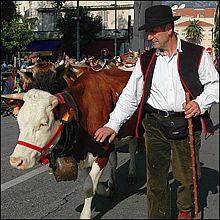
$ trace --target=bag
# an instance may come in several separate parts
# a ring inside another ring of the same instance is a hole
[[[172,118],[168,117],[169,118],[159,119],[158,121],[160,130],[161,130],[168,140],[169,139],[175,140],[182,139],[183,139],[187,137],[189,133],[188,128],[188,124],[187,120],[183,117],[176,117]]]
[[[73,180],[74,182],[77,178],[78,174],[78,165],[76,159],[72,156],[65,156],[61,157],[58,157],[55,162],[55,168],[53,168],[53,173],[57,182],[64,181],[69,181]]]

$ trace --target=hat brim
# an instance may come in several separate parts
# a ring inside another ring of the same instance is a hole
[[[138,28],[138,31],[151,29],[152,28],[168,23],[174,21],[178,20],[181,16],[175,16],[171,19],[160,21],[150,22],[145,24]]]

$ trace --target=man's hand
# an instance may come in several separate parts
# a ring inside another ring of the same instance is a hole
[[[198,116],[201,112],[199,105],[195,101],[191,101],[186,105],[185,101],[183,104],[183,108],[185,112],[186,116],[184,117],[187,119],[189,118]]]
[[[96,139],[96,141],[102,142],[100,143],[104,142],[105,139],[109,136],[110,136],[108,142],[110,143],[114,140],[116,136],[116,132],[112,129],[108,127],[101,127],[103,128],[99,128],[95,133],[95,134],[94,138]]]

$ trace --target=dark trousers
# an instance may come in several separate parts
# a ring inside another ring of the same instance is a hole
[[[166,138],[159,128],[158,121],[164,116],[160,116],[155,113],[148,114],[148,112],[143,119],[142,124],[145,130],[145,142],[147,158],[147,203],[148,211],[147,213],[148,219],[171,219],[171,212],[170,189],[168,179],[168,175],[170,164],[172,165],[173,177],[179,182],[179,186],[177,190],[177,206],[180,211],[191,211],[193,208],[193,187],[192,168],[189,141],[188,137],[181,140],[171,140]],[[197,167],[197,173],[200,177],[201,174],[199,162],[199,151],[201,144],[201,132],[199,131],[194,132],[194,145],[196,149]]]

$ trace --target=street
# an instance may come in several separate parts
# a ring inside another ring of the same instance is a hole
[[[1,219],[79,219],[80,213],[82,209],[84,200],[83,185],[84,173],[80,172],[77,181],[56,182],[54,176],[49,173],[47,167],[40,164],[29,170],[23,171],[17,170],[11,167],[9,163],[9,155],[12,153],[18,137],[18,127],[16,119],[11,116],[6,117],[1,117]],[[129,155],[126,147],[118,149],[118,159],[117,176],[119,187],[118,194],[112,198],[108,198],[96,196],[93,202],[93,206],[92,217],[96,219],[146,219],[146,212],[147,208],[146,201],[146,192],[145,153],[141,152],[136,154],[137,176],[137,183],[129,186],[126,182],[126,177],[128,170],[128,165]],[[201,157],[200,159],[202,167],[202,178],[199,184],[199,206],[200,210],[199,215],[200,219],[219,219],[219,105],[215,105],[211,110],[211,117],[216,128],[215,135],[202,140]],[[172,217],[174,218],[177,213],[175,205],[175,195],[176,185],[172,178],[172,174],[170,171],[169,175],[172,194]],[[105,183],[107,175],[108,166],[101,179]]]

